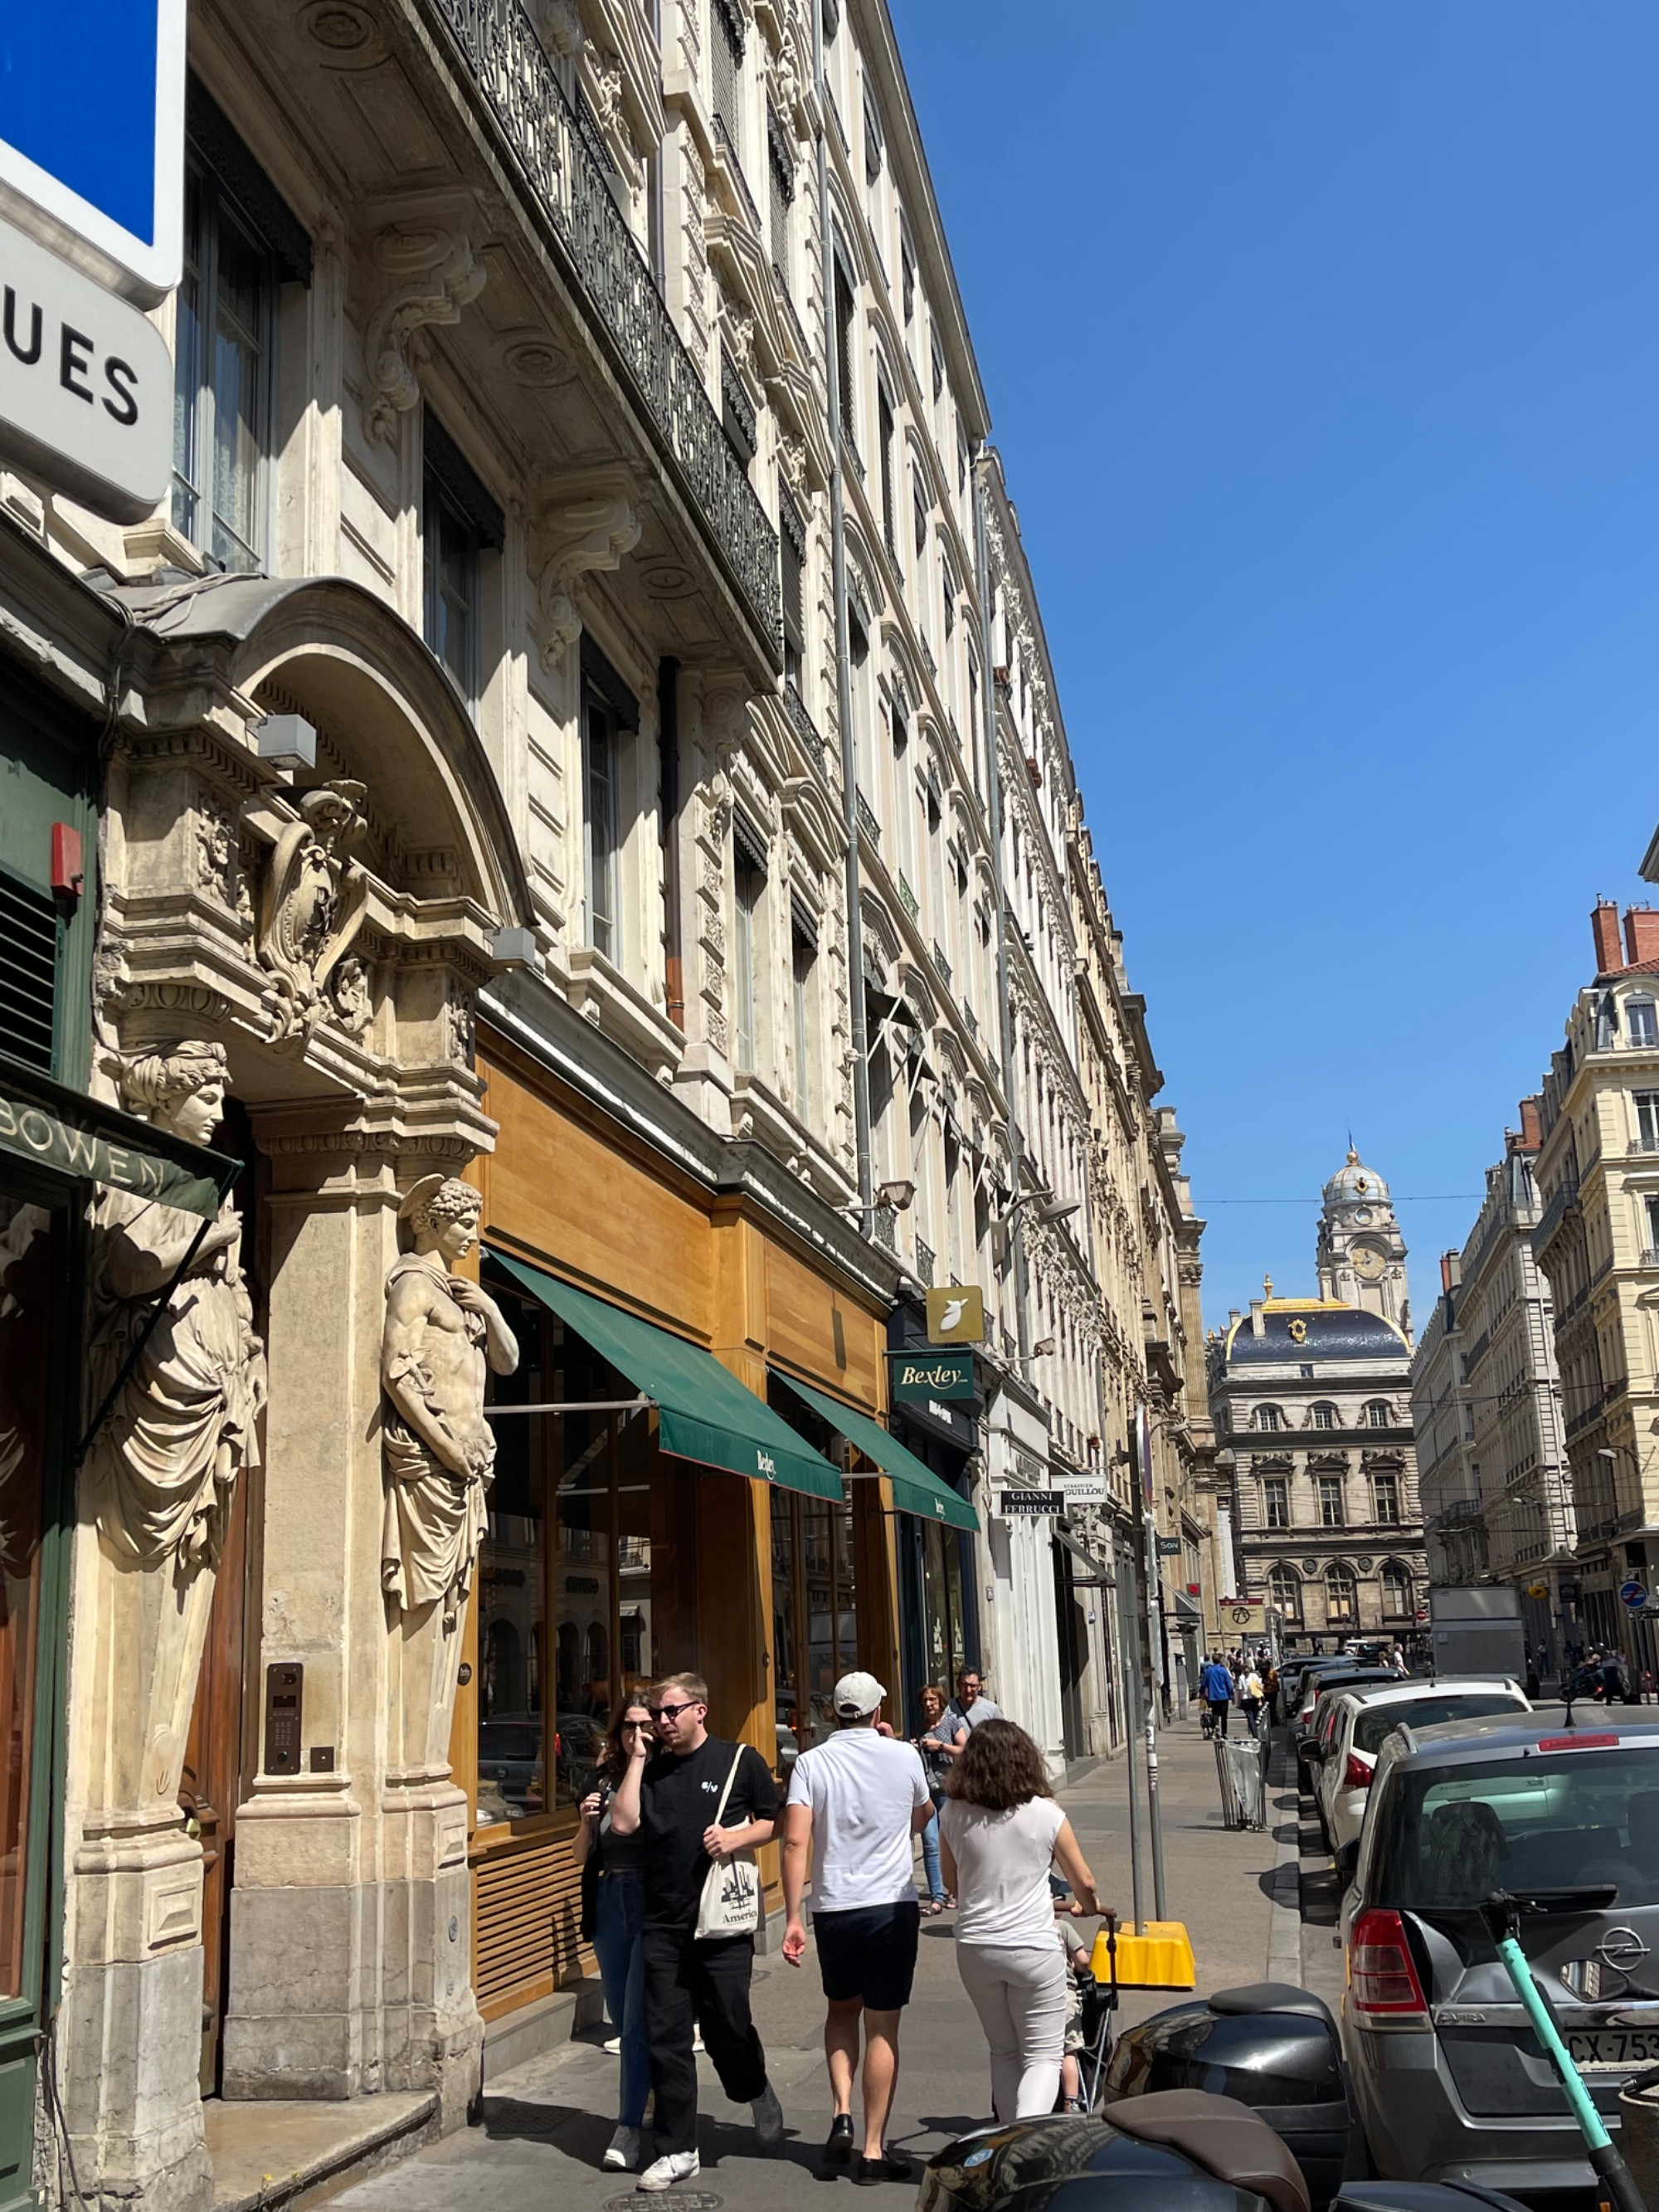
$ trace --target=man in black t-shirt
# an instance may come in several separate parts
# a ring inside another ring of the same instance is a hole
[[[782,2112],[767,2078],[765,2054],[750,2014],[753,1935],[699,1942],[695,1934],[705,1878],[714,1860],[770,1841],[780,1801],[775,1780],[757,1751],[710,1736],[707,1731],[708,1686],[696,1674],[681,1672],[653,1685],[650,1703],[659,1745],[647,1762],[641,1737],[611,1805],[613,1832],[644,1834],[645,1909],[642,1935],[657,2157],[638,2179],[641,2191],[665,2191],[698,2174],[696,2135],[697,2084],[692,2033],[697,2027],[726,2096],[751,2106],[757,2142],[770,2147],[782,2137]],[[732,1783],[719,1824],[715,1819],[729,1775]]]

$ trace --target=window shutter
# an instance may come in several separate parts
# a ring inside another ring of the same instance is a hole
[[[54,1043],[58,933],[58,919],[52,896],[0,874],[0,1048],[23,1064],[47,1075],[54,1073]]]

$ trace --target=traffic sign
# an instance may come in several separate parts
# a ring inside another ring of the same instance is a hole
[[[165,498],[170,480],[173,371],[168,352],[158,331],[144,315],[0,216],[0,455],[115,522],[137,522]]]
[[[98,283],[142,305],[155,305],[179,282],[182,263],[186,0],[52,0],[49,6],[6,8],[0,58],[0,210]]]
[[[1619,1595],[1626,1607],[1634,1610],[1644,1607],[1648,1601],[1648,1591],[1642,1583],[1633,1578],[1626,1581],[1620,1585]]]

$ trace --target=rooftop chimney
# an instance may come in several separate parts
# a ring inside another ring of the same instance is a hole
[[[1645,904],[1629,907],[1625,916],[1625,941],[1628,961],[1632,965],[1659,958],[1659,912]]]
[[[1249,1313],[1251,1332],[1254,1336],[1260,1338],[1265,1334],[1265,1324],[1263,1310],[1263,1299],[1255,1299],[1250,1302]]]
[[[1443,1291],[1448,1292],[1461,1285],[1461,1253],[1456,1249],[1451,1249],[1443,1254],[1440,1263]]]
[[[1521,1120],[1520,1141],[1514,1149],[1528,1153],[1536,1153],[1541,1147],[1541,1098],[1536,1094],[1520,1100],[1519,1108]]]
[[[1597,975],[1618,972],[1625,963],[1620,939],[1619,912],[1616,902],[1599,898],[1591,916],[1595,951]]]

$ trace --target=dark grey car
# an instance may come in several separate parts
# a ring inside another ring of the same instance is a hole
[[[1618,2085],[1627,2075],[1659,2062],[1659,1724],[1601,1717],[1572,1731],[1540,1717],[1398,1730],[1382,1747],[1343,1923],[1349,1977],[1341,2024],[1355,2097],[1373,2159],[1386,2179],[1473,2183],[1547,2203],[1595,2188],[1590,2166],[1563,2094],[1501,1966],[1478,1908],[1498,1887],[1546,1907],[1523,1917],[1522,1940],[1603,2118],[1616,2134]]]

